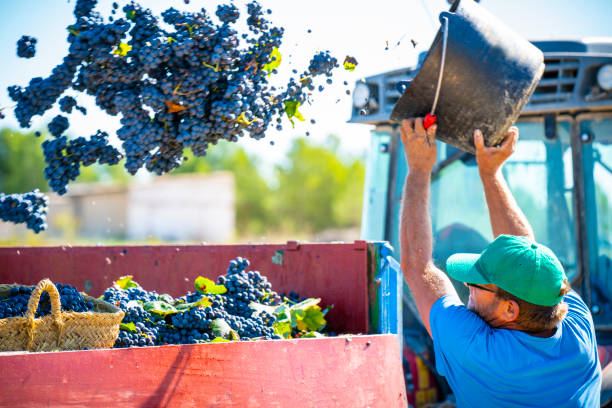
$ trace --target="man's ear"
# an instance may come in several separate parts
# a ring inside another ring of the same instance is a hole
[[[519,307],[518,303],[514,300],[505,300],[505,308],[502,314],[501,318],[507,323],[515,321],[518,318],[519,314]]]

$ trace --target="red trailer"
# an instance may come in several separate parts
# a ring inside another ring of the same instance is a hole
[[[0,282],[34,285],[44,277],[56,282],[69,283],[97,297],[120,276],[131,274],[145,289],[180,296],[193,289],[193,280],[199,275],[213,279],[224,273],[229,261],[238,256],[250,259],[252,269],[261,270],[277,292],[296,290],[303,296],[322,298],[322,306],[335,305],[326,317],[330,331],[351,336],[310,339],[224,343],[44,353],[0,353],[0,367],[3,377],[0,387],[0,406],[110,406],[287,407],[407,407],[407,402],[424,401],[431,385],[414,375],[410,376],[410,395],[406,391],[400,344],[402,280],[397,263],[391,258],[389,245],[360,241],[343,244],[300,244],[292,241],[284,245],[129,246],[0,248]]]

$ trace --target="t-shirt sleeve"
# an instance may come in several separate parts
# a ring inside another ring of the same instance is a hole
[[[490,330],[486,322],[466,307],[456,295],[447,295],[437,300],[432,307],[430,314],[430,324],[436,361],[436,368],[439,374],[445,376],[448,371],[448,367],[461,363],[462,359],[466,358],[468,348],[473,344],[475,338],[483,335],[483,331]]]
[[[564,298],[564,302],[568,304],[568,310],[566,318],[572,320],[574,323],[574,327],[580,328],[594,345],[596,341],[595,338],[594,325],[592,317],[588,307],[581,298],[574,290],[570,290]]]
[[[578,294],[573,289],[568,292],[564,298],[564,302],[568,304],[568,314],[573,314],[578,316],[591,317],[590,313],[587,306]]]

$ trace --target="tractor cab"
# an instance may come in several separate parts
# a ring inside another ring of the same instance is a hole
[[[580,294],[593,313],[599,345],[612,345],[612,38],[577,41],[546,41],[533,43],[544,53],[546,67],[542,78],[516,123],[520,134],[515,153],[503,167],[504,175],[518,203],[532,225],[537,240],[551,248],[562,262],[573,287]],[[373,125],[367,163],[362,224],[362,238],[369,240],[387,240],[396,250],[394,256],[399,259],[399,220],[402,190],[407,168],[397,125],[387,119],[400,96],[397,83],[411,80],[420,67],[416,66],[376,75],[357,83],[354,91],[351,122]],[[431,212],[434,237],[434,261],[443,270],[447,257],[456,252],[481,252],[493,238],[483,192],[474,156],[438,140],[438,162],[433,172],[431,190]],[[417,325],[411,298],[407,287],[404,298],[404,336],[408,343],[414,342],[415,327],[406,327],[410,323]],[[468,291],[461,285],[455,285],[462,299],[467,300]]]

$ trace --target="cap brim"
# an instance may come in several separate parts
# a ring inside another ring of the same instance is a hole
[[[485,284],[492,283],[482,275],[476,266],[476,263],[480,256],[480,254],[459,253],[451,256],[447,259],[446,266],[446,270],[449,276],[458,281],[462,282],[480,284]]]

